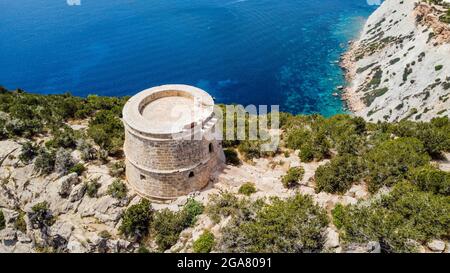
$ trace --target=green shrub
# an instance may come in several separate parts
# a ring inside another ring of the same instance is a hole
[[[98,233],[98,236],[101,238],[106,239],[110,239],[112,237],[110,233],[106,230],[102,230],[102,231]]]
[[[386,141],[375,147],[365,156],[368,170],[368,181],[369,191],[374,192],[383,186],[391,186],[405,178],[408,171],[414,168],[428,164],[430,158],[426,152],[421,142],[414,138],[398,138],[398,139]]]
[[[246,160],[250,160],[255,158],[259,158],[263,156],[263,152],[261,150],[261,143],[258,141],[256,141],[242,140],[238,146],[238,149],[241,154]]]
[[[147,235],[149,231],[149,227],[152,217],[153,212],[151,205],[149,201],[144,199],[137,204],[130,206],[125,212],[122,217],[122,221],[119,231],[127,237],[132,238],[137,241],[141,240],[141,239]]]
[[[390,124],[391,129],[394,134],[401,137],[413,137],[419,139],[423,143],[424,147],[428,154],[435,158],[440,158],[443,151],[448,150],[448,143],[450,143],[450,125],[448,122],[448,118],[442,118],[440,119],[434,119],[434,121],[428,123],[422,122],[402,121],[397,124]]]
[[[112,111],[108,110],[101,110],[95,114],[94,118],[89,122],[88,135],[102,148],[108,151],[109,155],[116,156],[121,155],[124,138],[124,130],[122,122]]]
[[[436,194],[440,194],[450,196],[450,173],[439,170],[434,168],[430,166],[426,166],[424,167],[418,168],[411,171],[409,175],[409,180],[419,187],[422,191],[430,191]]]
[[[81,152],[81,156],[82,160],[87,161],[91,161],[97,159],[97,151],[90,142],[84,139],[79,139],[77,142],[77,149]]]
[[[291,188],[296,186],[303,178],[305,171],[303,167],[299,166],[300,167],[294,167],[289,169],[286,175],[282,177],[282,183],[285,188]]]
[[[287,136],[285,140],[286,146],[287,147],[294,150],[301,149],[304,145],[308,143],[312,136],[312,132],[304,128],[295,128],[297,129],[290,130],[288,131]]]
[[[10,136],[15,136],[22,137],[30,139],[38,134],[43,133],[44,129],[43,131],[44,125],[43,127],[42,121],[34,119],[26,120],[17,119],[13,118],[15,119],[11,119],[6,122],[5,127],[6,130]]]
[[[59,173],[60,174],[65,175],[70,172],[69,171],[74,165],[74,159],[72,158],[71,151],[67,149],[61,148],[59,148],[56,153],[55,156],[55,164],[54,168],[55,172]]]
[[[358,181],[363,171],[363,167],[360,159],[354,156],[348,154],[335,157],[328,163],[319,167],[316,171],[315,176],[316,187],[316,191],[319,192],[323,191],[329,193],[344,193],[350,189],[353,183]]]
[[[226,160],[226,164],[230,165],[237,166],[241,164],[241,160],[240,160],[237,152],[232,148],[226,148],[228,149],[224,149],[224,152]]]
[[[26,222],[24,216],[25,218],[25,213],[22,211],[18,211],[19,214],[17,218],[15,219],[14,224],[14,228],[22,232],[22,233],[26,233],[27,229],[27,227]]]
[[[47,147],[50,147],[58,149],[61,148],[68,149],[72,149],[76,147],[77,136],[76,138],[75,133],[75,132],[72,128],[68,126],[64,126],[62,129],[58,128],[57,128],[52,132],[53,134],[53,138],[49,141],[46,144]]]
[[[155,240],[158,247],[160,251],[164,251],[168,249],[176,243],[179,237],[179,235],[183,229],[180,225],[180,215],[168,209],[163,209],[163,210],[156,212],[153,217],[152,225],[152,229],[156,235]]]
[[[217,246],[218,250],[223,252],[244,253],[262,253],[285,252],[317,252],[321,251],[323,247],[325,230],[328,224],[328,218],[326,212],[313,202],[312,198],[308,196],[297,195],[284,200],[277,198],[273,198],[270,203],[265,203],[261,200],[251,203],[247,203],[235,217],[222,229],[222,236]]]
[[[122,161],[118,161],[111,164],[109,171],[110,175],[114,177],[123,177],[125,176],[125,172],[126,168],[125,163]]]
[[[200,215],[203,211],[203,205],[197,201],[193,199],[189,199],[181,211],[175,212],[165,209],[154,213],[152,224],[152,229],[156,235],[155,238],[156,243],[160,251],[164,251],[168,249],[172,246],[178,241],[179,235],[185,228],[192,226],[195,224],[198,215]]]
[[[341,229],[343,225],[344,210],[344,206],[343,205],[338,203],[333,209],[331,212],[332,215],[333,223],[336,227],[336,228]]]
[[[85,166],[81,163],[78,163],[76,164],[72,167],[69,169],[69,173],[78,173],[76,174],[80,175],[86,170]]]
[[[299,152],[299,158],[300,158],[302,162],[307,162],[305,163],[312,162],[314,159],[314,152],[310,144],[306,144],[302,146]]]
[[[225,192],[219,195],[215,194],[209,196],[209,202],[206,208],[206,212],[209,217],[216,223],[220,222],[221,218],[236,214],[240,207],[240,203],[241,203],[237,197],[231,193]]]
[[[199,202],[192,198],[189,198],[181,211],[182,222],[182,226],[186,226],[186,227],[194,225],[196,221],[198,216],[202,214],[204,210],[204,208],[203,204]]]
[[[1,209],[0,212],[0,230],[2,230],[6,227],[6,223],[3,211]]]
[[[383,252],[413,252],[417,250],[414,241],[423,244],[432,239],[443,238],[448,238],[449,234],[450,216],[448,212],[450,209],[450,201],[449,197],[421,191],[408,182],[400,182],[394,186],[393,190],[388,194],[374,200],[371,204],[359,203],[356,205],[345,207],[337,218],[341,224],[341,237],[344,242],[351,242],[366,243],[369,241],[375,241],[380,242]]]
[[[436,71],[440,71],[443,67],[443,65],[436,65],[435,68]]]
[[[101,184],[98,182],[100,178],[94,178],[96,179],[92,179],[87,182],[86,183],[86,193],[90,198],[94,198],[97,197],[97,193],[99,188],[101,187]]]
[[[108,186],[107,193],[113,197],[113,198],[120,199],[124,199],[127,195],[128,190],[125,184],[119,179],[117,179],[113,181],[113,183]]]
[[[23,163],[27,164],[34,159],[37,154],[38,150],[39,147],[35,144],[29,141],[23,143],[21,149],[21,155],[20,153],[19,158]]]
[[[238,191],[241,195],[242,194],[249,196],[256,192],[256,188],[254,183],[250,182],[249,182],[242,184]]]
[[[374,102],[376,98],[381,96],[388,92],[390,90],[386,87],[383,88],[375,89],[371,91],[366,93],[362,99],[366,106],[369,106]]]
[[[39,149],[34,163],[34,170],[39,173],[45,175],[52,173],[54,169],[55,165],[55,153],[51,152],[44,148],[40,148],[42,149]]]
[[[8,130],[7,132],[5,125],[6,127],[6,120],[1,118],[0,119],[0,140],[3,140],[8,138]]]
[[[322,160],[326,158],[330,155],[330,143],[328,139],[324,130],[321,130],[316,133],[314,138],[312,140],[311,145],[315,159],[320,160]]]
[[[347,134],[349,135],[340,136],[340,137],[336,139],[336,149],[339,155],[343,155],[347,154],[354,155],[360,155],[364,153],[366,149],[366,137],[355,134]]]
[[[144,254],[149,253],[151,252],[143,245],[140,245],[138,249],[138,253]]]
[[[214,235],[208,230],[205,230],[201,236],[193,243],[193,249],[195,253],[210,253],[214,245],[215,239]]]
[[[49,227],[53,225],[55,221],[55,219],[52,214],[52,213],[49,209],[48,203],[45,201],[39,203],[35,205],[31,208],[32,212],[28,215],[29,220],[33,227],[34,228],[38,228]]]

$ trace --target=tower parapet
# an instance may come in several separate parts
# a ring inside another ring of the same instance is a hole
[[[216,127],[218,120],[214,114],[214,102],[211,96],[203,90],[188,85],[164,85],[145,90],[132,97],[125,105],[123,111],[123,119],[125,130],[125,138],[124,149],[126,160],[126,174],[128,183],[141,195],[147,198],[159,200],[170,200],[202,189],[209,183],[212,174],[223,162],[224,158],[221,143],[216,135]]]

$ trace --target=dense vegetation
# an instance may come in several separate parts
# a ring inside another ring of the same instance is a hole
[[[65,149],[78,149],[82,154],[83,160],[105,159],[109,156],[121,156],[124,134],[124,130],[120,117],[122,108],[127,98],[89,96],[85,98],[76,97],[69,94],[43,96],[27,93],[21,90],[9,91],[0,87],[0,139],[13,138],[22,138],[33,139],[51,136],[42,146],[26,142],[23,144],[21,160],[26,163],[36,158],[36,171],[42,174],[48,174],[54,171],[68,172],[75,164],[71,162],[61,161],[68,158],[64,153]],[[75,131],[67,124],[71,121],[89,119],[87,131]],[[56,167],[59,161],[62,165]],[[75,171],[80,171],[79,165]]]
[[[448,238],[449,223],[448,219],[450,182],[450,174],[439,170],[431,163],[431,159],[441,159],[444,152],[450,152],[450,120],[446,117],[436,118],[429,122],[414,122],[405,120],[395,123],[380,122],[376,123],[369,123],[360,118],[346,115],[338,115],[328,118],[317,115],[297,116],[281,113],[281,123],[283,131],[283,147],[297,152],[303,162],[326,159],[331,160],[317,169],[315,176],[316,192],[343,194],[349,190],[353,184],[365,182],[371,193],[376,194],[381,188],[394,189],[389,194],[380,198],[373,197],[369,201],[353,206],[345,207],[338,205],[333,212],[333,223],[340,228],[344,242],[367,242],[371,240],[381,243],[382,251],[391,252],[402,252],[417,251],[417,245],[438,238],[443,239]],[[252,239],[245,237],[244,221],[240,218],[249,216],[249,208],[231,194],[227,193],[220,197],[213,198],[207,210],[212,218],[218,221],[223,217],[232,216],[233,222],[228,229],[236,233],[226,233],[225,238],[231,238],[229,244],[243,251],[265,251],[258,248],[260,237],[265,238],[252,225]],[[281,180],[287,187],[294,186],[302,175],[301,171],[290,169]],[[231,244],[239,239],[248,242],[248,246],[237,246]],[[251,158],[242,149],[236,147],[244,159]],[[220,242],[219,247],[225,242]]]
[[[149,226],[153,212],[150,202],[147,200],[143,200],[139,203],[131,206],[127,209],[122,218],[122,223],[119,229],[119,231],[125,235],[125,236],[134,238],[137,241],[141,239],[147,235],[149,230]]]
[[[238,205],[239,213],[236,213],[230,222],[222,231],[222,236],[217,246],[218,250],[225,252],[255,252],[259,253],[266,252],[317,252],[322,250],[324,239],[324,232],[328,223],[328,218],[324,210],[314,203],[310,197],[299,195],[285,200],[274,198],[268,202],[261,200],[254,202],[246,201],[242,202]]]
[[[318,167],[314,177],[316,191],[344,195],[355,183],[364,183],[373,195],[369,200],[348,206],[337,205],[332,213],[334,225],[339,228],[342,240],[347,243],[378,241],[385,252],[404,252],[415,251],[418,244],[422,244],[432,239],[449,239],[450,173],[438,170],[432,160],[441,159],[444,152],[450,152],[450,120],[446,117],[436,118],[429,122],[414,122],[406,120],[395,123],[369,123],[360,118],[347,115],[338,115],[328,118],[317,115],[293,115],[280,112],[282,135],[282,144],[275,153],[261,152],[261,141],[224,141],[227,163],[236,166],[253,158],[270,157],[277,153],[291,154],[296,152],[303,163],[326,159],[330,161]],[[195,251],[208,252],[212,250],[244,252],[317,252],[323,250],[324,229],[328,224],[328,215],[309,198],[299,195],[285,200],[277,199],[250,201],[246,198],[256,191],[254,183],[245,183],[239,190],[240,195],[228,193],[212,196],[206,207],[191,198],[179,212],[167,210],[154,211],[149,202],[144,200],[128,208],[123,215],[120,231],[125,237],[144,244],[148,238],[154,240],[160,251],[165,251],[176,243],[181,231],[196,224],[197,216],[205,212],[215,224],[230,216],[228,224],[223,228],[221,238],[216,238],[207,230],[194,244]],[[125,169],[122,159],[123,127],[120,118],[121,110],[126,98],[110,98],[93,96],[78,98],[68,94],[43,96],[26,93],[20,90],[12,92],[0,88],[0,139],[17,139],[22,145],[19,159],[22,164],[34,163],[35,172],[41,176],[55,172],[62,174],[74,172],[81,175],[86,169],[84,165],[73,161],[69,155],[72,150],[78,150],[85,162],[99,159],[103,164],[110,160],[110,174],[118,179],[108,187],[107,193],[118,199],[126,198],[127,190],[123,181]],[[29,216],[34,229],[52,225],[54,219],[45,202],[34,206]],[[280,180],[288,188],[294,188],[303,179],[304,169],[300,167],[290,169]],[[95,198],[100,185],[96,177],[83,183],[88,197]],[[26,231],[25,213],[21,211],[13,223],[16,229]],[[86,130],[74,130],[68,125],[81,123],[87,126]],[[0,228],[5,225],[3,214],[0,210]],[[257,118],[246,115],[245,122]]]
[[[356,205],[347,207],[337,206],[333,212],[335,225],[341,229],[341,235],[344,240],[350,242],[360,242],[375,241],[380,242],[383,251],[388,252],[408,252],[415,251],[419,243],[424,243],[431,239],[440,238],[444,239],[450,236],[449,230],[450,220],[450,197],[422,191],[413,185],[405,181],[395,185],[392,191],[388,194],[380,197],[371,203],[367,204],[362,202]]]
[[[149,201],[143,200],[138,204],[132,205],[126,210],[119,231],[127,237],[136,241],[140,241],[149,236],[154,239],[160,251],[164,251],[168,249],[176,243],[181,232],[186,228],[194,225],[198,215],[202,214],[204,209],[202,204],[193,199],[189,199],[180,211],[176,212],[166,209],[158,211],[153,210]]]
[[[185,229],[194,225],[197,219],[197,216],[203,213],[203,205],[193,199],[189,199],[181,211],[175,212],[166,209],[159,211],[154,214],[151,226],[155,234],[155,239],[160,251],[163,251],[168,249],[176,243],[179,237],[179,234]]]
[[[366,181],[370,191],[374,193],[383,186],[392,186],[396,183],[408,177],[410,170],[428,165],[432,158],[438,159],[442,157],[442,153],[450,151],[450,122],[448,118],[436,118],[429,122],[419,122],[403,121],[396,123],[367,123],[363,120],[345,115],[337,115],[327,119],[320,116],[287,116],[283,123],[283,127],[286,133],[284,138],[285,146],[292,149],[299,150],[299,156],[306,154],[312,155],[302,159],[307,161],[315,159],[320,161],[325,155],[332,160],[318,169],[315,176],[316,184],[316,190],[332,193],[344,193],[350,188],[352,184],[362,180]],[[310,152],[313,146],[315,151]],[[303,152],[304,148],[308,152]]]

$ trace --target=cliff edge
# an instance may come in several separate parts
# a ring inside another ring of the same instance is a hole
[[[424,1],[402,0],[386,0],[368,19],[360,38],[351,45],[350,49],[342,58],[342,63],[349,84],[343,95],[343,99],[347,101],[348,106],[356,115],[361,116],[371,121],[398,121],[403,119],[420,120],[428,120],[438,116],[450,116],[450,26],[449,21],[450,1],[432,1],[440,4],[431,4]]]

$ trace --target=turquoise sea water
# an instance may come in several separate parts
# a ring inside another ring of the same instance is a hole
[[[279,105],[281,110],[296,113],[307,113],[318,112],[328,115],[344,111],[340,99],[332,96],[336,86],[344,84],[343,75],[337,63],[349,40],[356,37],[366,18],[377,7],[368,5],[366,0],[323,0],[319,1],[303,0],[81,0],[81,6],[69,6],[65,0],[1,0],[0,5],[0,84],[10,89],[21,88],[31,92],[46,93],[60,93],[69,91],[73,94],[84,96],[89,94],[110,95],[131,95],[145,88],[168,83],[181,83],[194,85],[203,88],[214,96],[217,102],[224,103]]]

